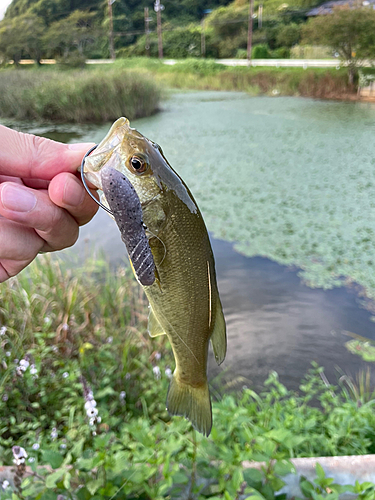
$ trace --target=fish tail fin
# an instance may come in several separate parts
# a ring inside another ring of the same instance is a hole
[[[167,409],[171,415],[180,415],[189,419],[197,430],[207,436],[210,434],[212,425],[212,413],[210,396],[207,381],[199,387],[193,387],[180,381],[174,372],[169,388],[167,399]]]

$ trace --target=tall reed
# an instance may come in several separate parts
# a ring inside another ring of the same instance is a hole
[[[30,70],[5,70],[0,72],[0,116],[21,119],[29,119],[59,121],[64,122],[99,122],[112,121],[123,115],[131,119],[151,115],[157,110],[161,97],[161,91],[158,85],[145,72],[133,71],[126,71],[122,69],[108,67],[106,72],[97,70],[89,71]]]

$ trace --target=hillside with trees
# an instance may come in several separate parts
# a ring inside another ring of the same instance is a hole
[[[21,58],[31,58],[38,61],[42,58],[83,61],[87,58],[109,58],[109,25],[108,4],[106,0],[13,0],[0,24],[0,53],[5,60],[12,59],[17,63]],[[164,57],[171,58],[200,57],[202,53],[202,36],[205,42],[204,56],[210,58],[246,57],[249,0],[164,0],[165,8],[162,12],[163,39]],[[291,4],[279,0],[254,0],[253,39],[253,58],[289,58],[291,53],[301,42],[325,46],[328,58],[338,51],[341,56],[346,52],[337,49],[337,44],[329,41],[335,37],[323,32],[327,15],[308,20],[309,10],[319,4],[319,0],[292,0]],[[117,57],[142,56],[148,55],[157,57],[156,15],[152,0],[115,0],[112,5],[114,44]],[[370,6],[357,9],[367,20],[365,26],[372,26],[374,10]],[[371,37],[362,37],[362,44],[370,40],[369,50],[360,50],[369,58],[373,50]],[[145,7],[149,8],[149,35],[145,35]],[[357,15],[347,6],[341,6],[340,10],[347,10],[347,19]],[[314,25],[323,27],[315,32],[304,27]]]

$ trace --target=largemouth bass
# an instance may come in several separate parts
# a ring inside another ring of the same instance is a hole
[[[206,227],[198,207],[191,193],[183,181],[168,163],[160,147],[129,126],[128,119],[120,118],[113,125],[107,135],[92,154],[86,158],[84,171],[87,179],[98,188],[102,190],[101,172],[104,166],[117,169],[130,181],[140,200],[146,232],[155,265],[155,280],[152,285],[143,287],[150,304],[148,331],[151,337],[166,334],[170,341],[174,354],[176,365],[167,395],[167,409],[173,415],[182,415],[188,418],[197,430],[208,436],[212,426],[211,404],[207,379],[207,362],[209,342],[211,340],[216,361],[219,365],[226,356],[226,328],[217,286],[214,259]],[[102,203],[108,205],[108,201],[102,196]]]

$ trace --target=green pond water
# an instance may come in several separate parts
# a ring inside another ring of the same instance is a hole
[[[303,269],[302,276],[312,286],[327,288],[342,284],[344,277],[348,277],[363,286],[370,297],[375,297],[375,104],[335,102],[296,98],[249,97],[245,94],[217,92],[176,93],[163,106],[163,113],[131,123],[145,135],[161,145],[168,160],[189,185],[204,215],[208,227],[215,237],[234,242],[237,250],[248,256],[263,255],[283,264],[293,264]],[[84,139],[100,141],[109,126],[89,130]]]
[[[286,382],[296,385],[312,359],[322,364],[333,378],[334,363],[354,371],[362,366],[359,359],[346,351],[344,343],[351,338],[347,331],[375,339],[375,326],[353,289],[337,288],[352,282],[370,298],[375,298],[375,104],[332,102],[298,98],[249,97],[245,94],[220,92],[173,93],[156,116],[131,122],[141,133],[160,144],[167,158],[191,189],[204,215],[208,229],[214,237],[213,244],[218,270],[218,280],[228,326],[229,350],[226,366],[254,382],[264,379],[270,369],[278,370]],[[90,242],[103,250],[112,261],[119,262],[125,259],[125,250],[113,221],[102,211],[84,228],[75,253],[85,250]],[[17,124],[18,128],[66,142],[89,141],[100,142],[110,125],[63,126],[45,125]]]

